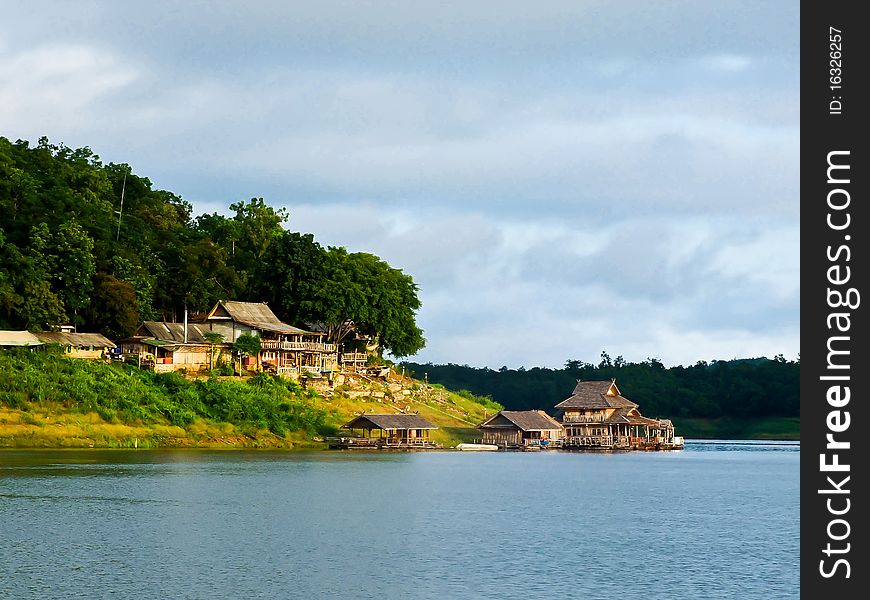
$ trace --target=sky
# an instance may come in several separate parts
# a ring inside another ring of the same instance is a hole
[[[4,0],[0,30],[0,136],[35,141],[42,136],[71,147],[89,146],[106,162],[129,163],[135,172],[192,203],[195,213],[227,212],[231,203],[256,197],[289,210],[288,229],[313,233],[321,244],[374,253],[414,277],[422,304],[417,317],[428,343],[412,360],[492,367],[560,367],[568,358],[597,363],[603,350],[632,362],[654,357],[669,365],[762,356],[799,357],[799,6],[797,2],[597,1],[345,1],[149,2]]]

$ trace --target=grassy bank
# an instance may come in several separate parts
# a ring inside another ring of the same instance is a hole
[[[322,447],[318,440],[337,432],[340,425],[359,412],[418,412],[441,427],[434,434],[435,440],[447,446],[475,437],[474,426],[500,407],[465,392],[459,394],[407,380],[396,383],[361,381],[356,386],[344,385],[335,390],[304,387],[292,381],[261,374],[251,378],[209,378],[187,379],[176,373],[157,374],[128,366],[70,359],[48,352],[0,351],[0,446],[19,447]]]
[[[726,418],[714,419],[686,418],[677,418],[673,419],[677,434],[687,438],[718,439],[800,440],[800,418],[788,417],[767,417],[769,418],[749,419]]]

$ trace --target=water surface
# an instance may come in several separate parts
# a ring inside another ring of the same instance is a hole
[[[153,598],[582,598],[659,599],[798,598],[799,445],[795,443],[689,442],[685,451],[615,453],[409,453],[186,451],[0,451],[0,598],[144,597]]]

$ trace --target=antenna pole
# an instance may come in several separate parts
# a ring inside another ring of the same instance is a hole
[[[120,202],[120,210],[115,212],[119,214],[118,228],[117,226],[116,241],[119,240],[121,224],[123,208],[125,190],[126,180],[127,173],[125,171],[122,186],[122,190]]]

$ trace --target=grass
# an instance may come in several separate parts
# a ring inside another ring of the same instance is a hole
[[[264,374],[245,379],[214,377],[188,379],[176,373],[157,374],[130,366],[72,359],[50,352],[0,351],[0,447],[163,447],[167,446],[236,447],[322,447],[316,440],[337,433],[340,425],[359,412],[417,412],[440,427],[433,432],[433,440],[448,446],[475,438],[478,424],[501,408],[489,399],[466,392],[455,393],[407,379],[397,382],[366,382],[319,393],[311,387]]]

